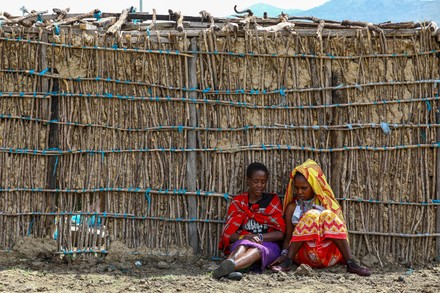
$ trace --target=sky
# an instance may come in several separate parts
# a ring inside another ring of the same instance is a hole
[[[143,11],[151,13],[154,7],[158,14],[168,14],[168,9],[175,11],[181,11],[183,15],[194,16],[198,16],[200,10],[205,10],[216,17],[220,17],[234,14],[234,5],[238,5],[238,11],[257,3],[267,3],[278,8],[289,9],[299,9],[306,10],[322,4],[329,0],[292,0],[288,1],[284,0],[205,0],[167,0],[151,1],[143,0]],[[52,8],[60,8],[64,9],[70,7],[72,12],[87,12],[97,8],[104,12],[120,12],[124,9],[132,6],[136,7],[136,11],[139,11],[139,5],[141,0],[126,0],[124,1],[110,0],[13,0],[0,0],[0,11],[5,11],[15,15],[23,15],[19,8],[25,6],[29,11],[33,10],[42,11],[47,10],[52,14]]]

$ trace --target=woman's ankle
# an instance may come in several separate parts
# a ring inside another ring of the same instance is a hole
[[[288,258],[286,258],[281,264],[280,262],[280,266],[284,267],[288,268],[286,267],[291,267],[292,265],[292,259]]]

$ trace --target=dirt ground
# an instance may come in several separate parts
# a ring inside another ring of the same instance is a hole
[[[30,250],[30,245],[23,245],[13,252],[0,252],[0,291],[5,292],[150,292],[340,292],[440,292],[440,265],[435,263],[418,268],[398,264],[382,268],[378,266],[373,267],[373,275],[369,277],[361,277],[345,272],[345,266],[341,265],[332,268],[316,270],[299,269],[288,273],[274,274],[267,270],[264,274],[247,273],[241,281],[234,281],[225,279],[213,280],[209,272],[218,265],[218,261],[178,255],[166,256],[125,255],[110,249],[106,257],[79,258],[54,256],[52,251],[37,243],[29,242],[35,248]]]
[[[402,266],[384,269],[374,267],[374,274],[367,278],[345,273],[345,266],[338,266],[330,269],[314,270],[303,275],[294,272],[273,274],[268,271],[262,274],[247,273],[241,281],[221,280],[213,280],[210,275],[210,270],[216,266],[216,262],[201,259],[194,262],[155,261],[148,263],[144,261],[139,268],[132,263],[124,263],[110,264],[100,260],[89,260],[75,261],[71,263],[54,263],[53,261],[19,260],[12,262],[2,259],[0,270],[0,291],[7,292],[150,292],[311,292],[315,291],[320,292],[440,292],[440,266],[431,266],[424,268],[411,270]]]

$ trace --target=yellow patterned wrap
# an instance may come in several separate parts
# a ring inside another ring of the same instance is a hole
[[[307,161],[300,165],[294,168],[290,175],[290,180],[285,195],[283,208],[285,210],[288,204],[295,200],[293,192],[293,179],[296,173],[299,172],[306,178],[308,182],[311,186],[316,196],[315,197],[324,208],[330,210],[334,213],[343,221],[344,220],[341,208],[339,204],[336,200],[333,191],[328,183],[326,178],[321,168],[314,160],[308,159]]]
[[[347,238],[347,234],[346,227],[344,223],[336,214],[329,210],[325,210],[321,212],[317,210],[312,209],[307,212],[303,215],[298,223],[295,227],[293,234],[292,241],[296,242],[303,241],[309,241],[313,240],[318,241],[322,238],[345,239]]]

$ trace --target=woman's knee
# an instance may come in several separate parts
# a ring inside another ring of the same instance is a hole
[[[326,209],[327,210],[323,210],[320,214],[320,217],[332,217],[336,216],[336,214],[330,210]]]
[[[261,256],[261,252],[260,249],[256,248],[250,248],[246,251],[248,252],[246,253],[253,254]]]
[[[335,221],[339,222],[343,223],[342,222],[340,219],[333,211],[327,209],[323,211],[322,211],[319,216],[321,222],[330,222]]]
[[[320,215],[320,211],[313,209],[312,209],[308,211],[304,214],[303,218],[305,218],[303,219],[307,218],[315,220],[315,219],[319,219]]]

